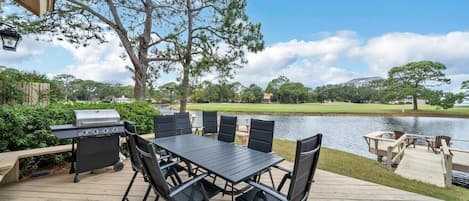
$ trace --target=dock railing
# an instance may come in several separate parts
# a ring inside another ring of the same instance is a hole
[[[441,142],[442,145],[440,149],[441,149],[441,152],[440,152],[442,160],[443,171],[445,179],[445,184],[447,187],[451,186],[452,182],[452,155],[445,139],[442,139]]]
[[[387,147],[387,167],[388,169],[392,169],[392,164],[398,161],[399,160],[401,160],[405,152],[407,139],[408,138],[408,134],[405,134],[397,140],[391,145]],[[397,154],[394,155],[394,157],[393,157],[393,153],[396,148],[397,148]]]

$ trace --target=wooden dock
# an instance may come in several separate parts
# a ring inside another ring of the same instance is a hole
[[[395,173],[407,178],[417,180],[436,185],[440,187],[446,187],[445,183],[444,170],[443,168],[440,154],[430,153],[427,149],[422,146],[416,146],[416,148],[410,148],[406,149],[405,154],[395,171]]]
[[[396,173],[404,177],[443,187],[451,186],[452,182],[452,170],[456,170],[464,172],[469,172],[469,151],[450,148],[445,140],[440,141],[442,145],[436,153],[430,150],[428,150],[426,146],[418,145],[414,147],[406,145],[409,140],[424,139],[429,139],[435,136],[427,136],[410,134],[406,134],[396,140],[392,139],[389,139],[389,135],[393,133],[389,131],[375,131],[364,136],[369,148],[369,152],[377,155],[377,159],[381,162],[383,157],[386,157],[387,167],[391,170],[393,165],[397,164]],[[468,141],[466,140],[457,140],[453,139],[453,141]]]
[[[129,161],[127,160],[123,171],[115,172],[109,168],[97,174],[81,173],[81,183],[73,183],[73,175],[65,173],[52,176],[46,176],[8,184],[0,185],[0,201],[13,201],[18,200],[27,201],[31,200],[38,201],[46,200],[50,201],[75,200],[121,200],[132,174]],[[364,181],[320,170],[317,170],[315,177],[315,182],[312,186],[308,201],[309,200],[400,200],[427,201],[438,200],[433,198]],[[138,177],[129,195],[129,200],[141,200],[147,185],[143,180],[141,176]],[[278,184],[283,176],[283,172],[273,169],[274,181]],[[223,196],[219,193],[214,200],[231,200],[230,196]],[[269,177],[265,174],[262,178],[262,182],[268,184],[270,183]],[[285,167],[292,167],[292,163],[287,162],[280,164]],[[217,179],[217,184],[224,185],[224,183],[221,179]],[[155,196],[152,191],[149,200],[153,200]],[[182,172],[182,176],[188,175]],[[288,189],[284,187],[285,192]]]

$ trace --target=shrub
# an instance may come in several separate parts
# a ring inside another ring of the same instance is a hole
[[[84,109],[116,109],[119,113],[122,120],[129,120],[137,123],[137,127],[140,133],[149,133],[153,132],[153,124],[152,120],[154,115],[161,114],[157,110],[148,103],[138,102],[123,104],[99,103],[83,103],[70,102],[66,103],[57,103],[42,107],[38,106],[6,105],[1,106],[0,111],[0,153],[5,152],[44,147],[71,143],[71,140],[57,140],[51,133],[49,126],[61,124],[74,124],[74,114],[73,110]],[[55,162],[60,163],[63,159],[62,155],[55,155],[57,156],[39,157],[32,158],[28,161],[24,161],[21,168],[23,170],[32,170],[37,168],[37,164],[45,160],[51,160]]]

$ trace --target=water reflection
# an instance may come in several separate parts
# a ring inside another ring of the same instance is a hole
[[[274,134],[276,138],[295,140],[311,136],[317,133],[323,133],[325,146],[371,158],[376,157],[368,152],[366,143],[362,136],[367,133],[380,130],[402,130],[410,133],[430,135],[448,135],[455,139],[469,139],[469,119],[457,118],[421,117],[391,117],[369,116],[291,116],[269,115],[237,114],[239,121],[246,121],[251,118],[270,120],[275,120]],[[202,125],[201,112],[190,112],[196,116],[195,125]],[[453,147],[469,149],[469,143],[453,142]],[[166,108],[160,108],[163,114],[170,114],[175,111]],[[225,115],[230,115],[234,116],[236,114],[222,113]]]

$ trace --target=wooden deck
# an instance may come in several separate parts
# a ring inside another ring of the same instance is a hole
[[[416,148],[408,148],[405,150],[405,154],[403,158],[400,162],[395,172],[400,175],[407,178],[417,180],[436,185],[440,187],[445,187],[444,169],[443,169],[441,156],[440,154],[436,154],[431,151],[427,151],[426,147],[420,146],[416,146]]]
[[[46,200],[50,201],[57,200],[121,200],[132,174],[128,159],[122,172],[114,172],[109,168],[97,174],[80,174],[81,178],[81,183],[73,183],[73,176],[65,173],[57,175],[31,179],[24,181],[0,186],[0,201],[23,200],[32,200],[37,201]],[[317,170],[314,183],[311,190],[309,200],[411,200],[416,201],[423,200],[427,201],[436,199],[380,185],[320,170]],[[130,200],[141,200],[147,185],[139,175],[134,184],[129,197]],[[275,183],[278,184],[282,176],[282,172],[274,169],[273,171]],[[220,193],[214,200],[231,200],[231,197],[227,196],[222,197]],[[264,175],[262,179],[264,183],[269,184],[268,176]],[[291,167],[291,163],[285,162],[281,165],[287,167]],[[217,179],[217,184],[223,185],[225,183],[221,179]],[[154,199],[154,195],[151,191],[149,200]]]

